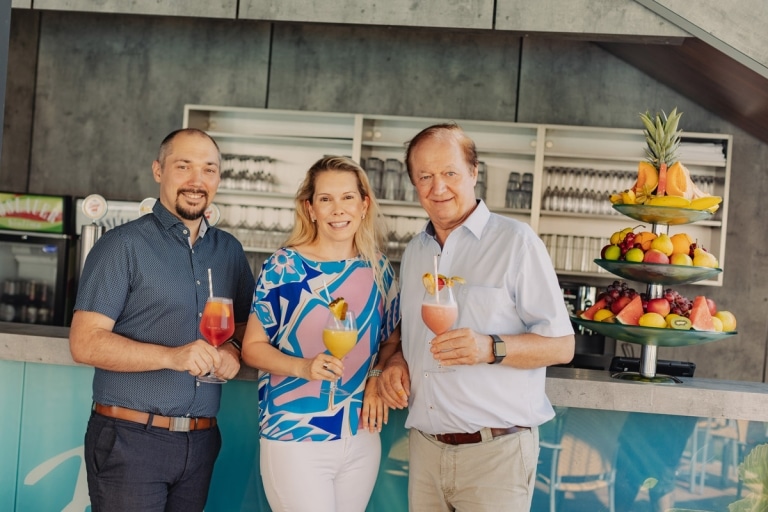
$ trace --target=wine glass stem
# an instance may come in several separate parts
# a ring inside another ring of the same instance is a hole
[[[337,380],[333,380],[330,385],[329,392],[329,398],[328,409],[333,411],[334,407],[334,401],[335,393],[337,385]]]

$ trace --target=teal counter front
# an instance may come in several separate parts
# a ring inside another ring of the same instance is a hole
[[[719,511],[736,502],[766,505],[768,492],[739,473],[738,468],[751,454],[768,457],[765,423],[768,419],[768,387],[764,384],[684,378],[682,384],[648,384],[612,379],[604,372],[550,367],[547,379],[547,394],[558,409],[558,417],[541,428],[542,448],[533,511],[611,511],[610,501],[621,481],[629,478],[616,459],[631,452],[630,465],[644,468],[640,474],[642,487],[634,504],[616,503],[616,510],[650,511],[654,491],[664,486],[672,490],[669,503],[682,510]],[[66,328],[52,331],[0,323],[0,461],[0,510],[24,512],[90,511],[83,455],[83,439],[91,407],[92,368],[73,363],[69,355]],[[224,445],[215,467],[206,512],[269,511],[259,474],[257,388],[254,370],[245,368],[237,379],[225,384],[219,420]],[[378,480],[366,512],[407,512],[408,447],[404,411],[392,411],[382,434],[382,459]],[[605,483],[585,486],[578,492],[559,485],[567,482],[564,458],[574,446],[605,464]],[[673,461],[656,462],[653,453],[662,456],[674,452]],[[550,500],[551,487],[559,488],[554,500]],[[653,482],[658,474],[665,480]],[[655,471],[663,464],[666,472]]]

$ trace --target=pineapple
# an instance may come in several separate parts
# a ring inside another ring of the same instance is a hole
[[[658,171],[658,183],[656,187],[656,196],[662,196],[666,195],[667,169],[677,162],[677,152],[680,142],[680,135],[682,131],[677,129],[682,112],[678,113],[675,107],[668,117],[663,111],[661,115],[657,114],[653,117],[649,112],[639,115],[645,127],[644,131],[647,145],[646,151],[647,159]]]

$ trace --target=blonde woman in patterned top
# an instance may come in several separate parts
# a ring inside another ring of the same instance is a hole
[[[312,510],[316,512],[364,512],[378,473],[381,451],[379,433],[389,413],[378,393],[374,378],[399,341],[399,298],[393,267],[380,250],[383,232],[378,207],[365,173],[359,165],[346,157],[325,157],[311,166],[296,196],[295,227],[287,242],[264,263],[257,283],[243,345],[243,360],[261,371],[259,382],[260,435],[260,466],[265,491],[272,510]],[[343,297],[358,320],[358,342],[342,361],[329,354],[323,345],[322,333],[331,299]],[[336,378],[344,395],[337,395],[333,409],[329,408],[327,389]]]

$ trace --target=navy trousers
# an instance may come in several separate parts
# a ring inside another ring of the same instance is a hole
[[[206,503],[213,467],[221,447],[221,437],[218,427],[188,432],[176,432],[103,416],[93,413],[90,417],[85,437],[84,449],[88,483],[92,512],[187,512],[202,511]]]

